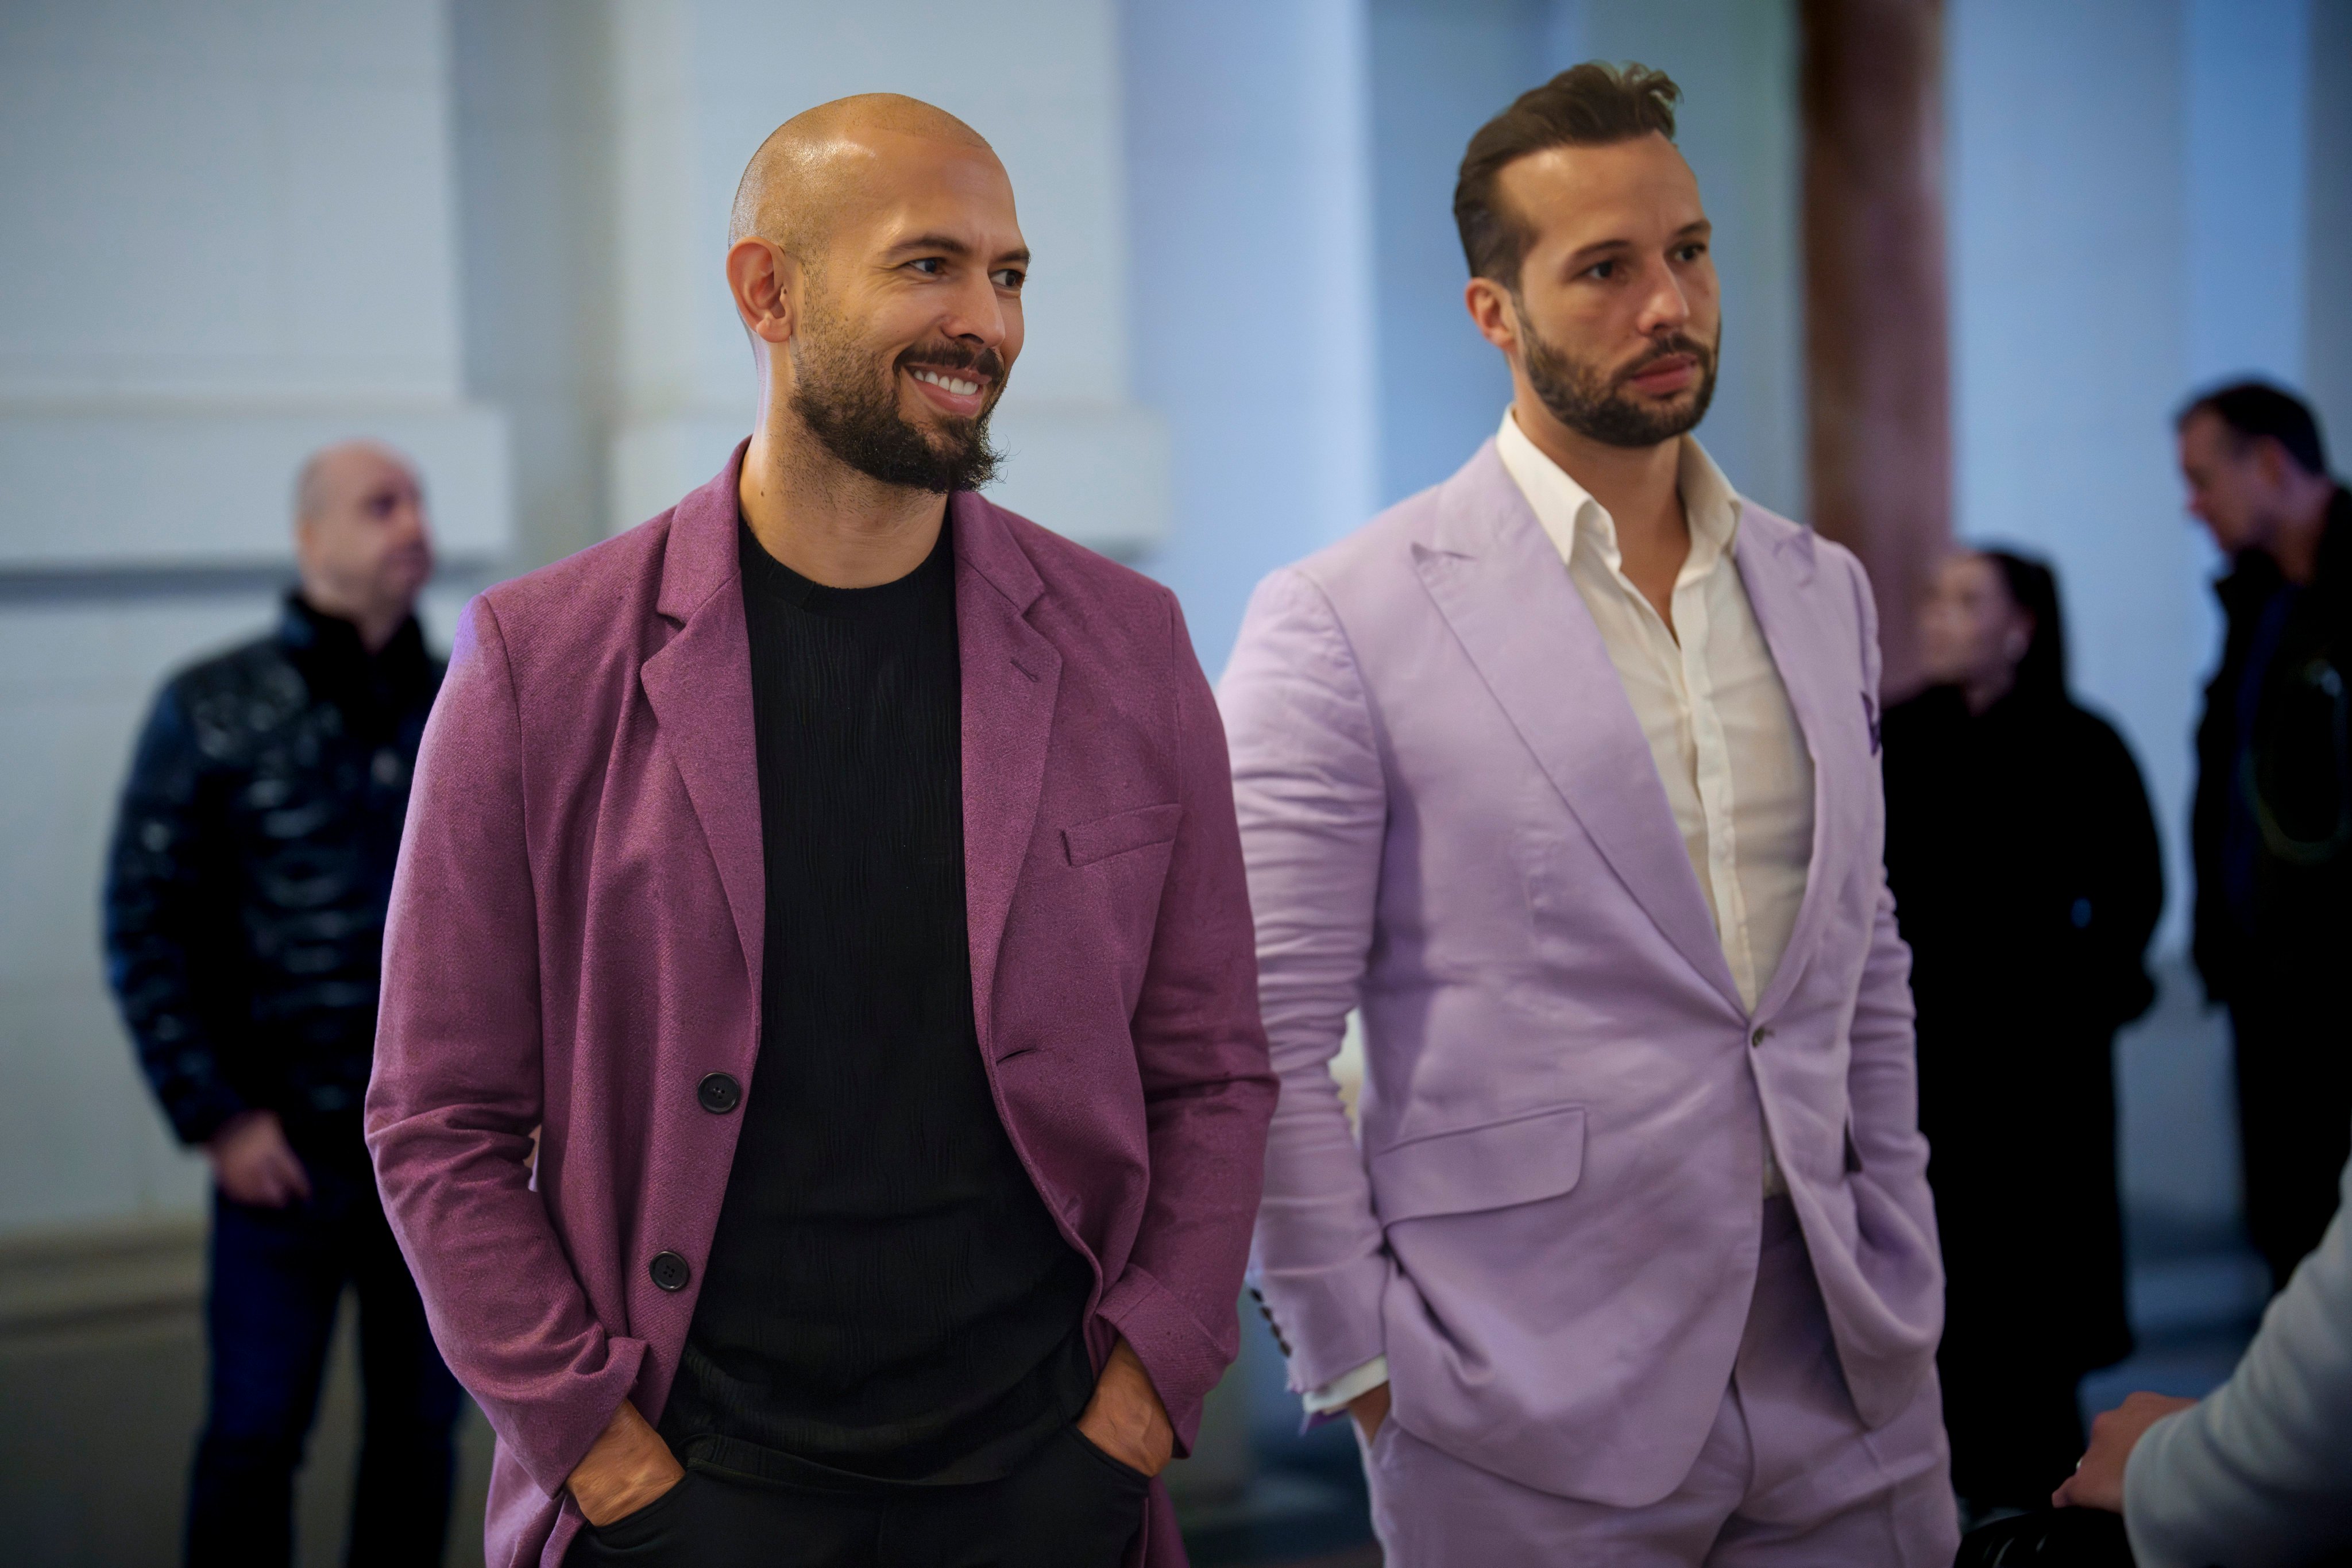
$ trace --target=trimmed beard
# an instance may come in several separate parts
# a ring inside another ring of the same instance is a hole
[[[1683,436],[1702,422],[1710,404],[1717,379],[1717,347],[1680,333],[1653,342],[1653,352],[1615,377],[1570,357],[1545,340],[1532,327],[1523,302],[1515,296],[1528,382],[1546,408],[1567,427],[1595,442],[1624,448],[1652,447]],[[1675,353],[1690,354],[1701,371],[1694,399],[1686,405],[1659,409],[1644,405],[1621,390],[1622,384],[1660,358]]]
[[[993,479],[1003,456],[989,439],[988,422],[1007,381],[1003,357],[995,351],[943,341],[909,349],[878,374],[845,322],[824,303],[814,302],[805,322],[790,345],[796,382],[789,405],[829,455],[855,470],[888,486],[939,493],[981,489]],[[900,413],[895,384],[896,372],[911,365],[950,372],[975,371],[993,383],[995,391],[976,418],[945,418],[936,433],[927,434]]]

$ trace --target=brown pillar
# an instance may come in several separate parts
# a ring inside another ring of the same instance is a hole
[[[1886,697],[1906,696],[1920,684],[1914,620],[1927,574],[1949,542],[1951,468],[1940,100],[1941,0],[1801,0],[1804,227],[1811,510],[1819,531],[1855,551],[1870,573],[1880,611]]]

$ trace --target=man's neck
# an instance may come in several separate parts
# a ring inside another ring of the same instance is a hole
[[[2315,577],[2319,552],[2330,514],[2336,489],[2332,481],[2322,478],[2298,487],[2266,548],[2288,583],[2305,586]]]
[[[1610,513],[1624,573],[1672,628],[1671,601],[1674,584],[1690,551],[1690,534],[1679,489],[1680,437],[1644,447],[1618,447],[1597,441],[1566,426],[1524,385],[1514,402],[1513,416],[1523,434]]]
[[[739,501],[743,518],[764,550],[781,563],[812,581],[829,587],[861,588],[896,581],[913,572],[931,553],[945,519],[946,496],[889,485],[853,469],[824,450],[795,416],[785,411],[778,418],[764,420],[746,452],[739,483]]]

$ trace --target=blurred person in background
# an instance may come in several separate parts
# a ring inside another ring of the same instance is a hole
[[[1956,1489],[1973,1516],[2041,1506],[2084,1449],[2076,1388],[2082,1374],[2128,1354],[2112,1052],[2115,1031],[2154,999],[2142,958],[2164,901],[2159,845],[2139,771],[2117,732],[2069,698],[2058,588],[2047,565],[2001,551],[1955,553],[1937,572],[1920,622],[1928,690],[1888,710],[1884,724],[1887,869],[1900,930],[1913,954],[1921,1110],[1947,1275],[1945,1331],[1938,1354]]]
[[[2199,775],[2192,823],[2196,877],[2194,955],[2210,999],[2228,1005],[2233,1032],[2247,1226],[2279,1289],[2322,1234],[2337,1205],[2336,1178],[2352,1149],[2352,997],[2344,967],[2352,949],[2352,497],[2329,476],[2318,424],[2303,402],[2270,385],[2245,382],[2196,397],[2177,418],[2179,462],[2189,489],[2188,506],[2231,563],[2215,588],[2228,623],[2221,665],[2209,684],[2198,737]]]
[[[1676,87],[1660,72],[1586,63],[1523,95],[1471,139],[1454,195],[1473,321],[1507,362],[1515,394],[1494,435],[1452,479],[1258,585],[1222,687],[1257,931],[1265,1016],[1282,1081],[1253,1276],[1311,1412],[1351,1414],[1364,1442],[1376,1523],[1391,1568],[1599,1563],[1948,1568],[1957,1538],[1933,1354],[1944,1305],[1925,1146],[1917,1131],[1908,965],[1884,884],[1874,601],[1859,562],[1839,546],[1740,496],[1694,437],[1715,384],[1722,307],[1698,183],[1673,142]],[[1327,1068],[1358,1005],[1367,1049],[1359,1142]]]
[[[499,1433],[487,1520],[490,1562],[724,1568],[1112,1568],[1141,1545],[1156,1568],[1181,1568],[1183,1548],[1160,1471],[1193,1439],[1206,1395],[1240,1348],[1236,1309],[1272,1102],[1223,729],[1171,593],[977,494],[996,462],[986,423],[1022,348],[1028,255],[1005,169],[971,127],[916,100],[875,93],[816,107],[776,131],[742,175],[724,268],[759,376],[759,420],[717,476],[639,528],[478,597],[468,610],[425,750],[391,917],[380,1061],[368,1102],[370,1145],[446,1351]]]
[[[371,1073],[385,918],[414,763],[444,668],[428,651],[412,607],[434,564],[424,500],[412,467],[385,447],[358,441],[319,451],[300,470],[294,533],[299,580],[273,634],[180,672],[164,686],[141,736],[112,843],[103,905],[109,976],[152,1088],[182,1142],[203,1149],[215,1174],[206,1321],[211,1393],[190,1491],[186,1558],[191,1564],[280,1565],[290,1560],[292,1483],[314,1415],[338,1305],[347,1284],[357,1287],[365,1417],[347,1561],[355,1565],[436,1563],[446,1538],[460,1391],[432,1344],[419,1297],[385,1220],[362,1138],[362,1104]]]

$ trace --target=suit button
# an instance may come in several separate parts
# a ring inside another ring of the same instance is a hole
[[[724,1072],[712,1072],[700,1080],[698,1089],[698,1100],[704,1110],[714,1114],[725,1114],[736,1110],[741,1100],[741,1092],[738,1080]]]
[[[681,1256],[673,1251],[663,1251],[654,1257],[648,1268],[654,1283],[664,1291],[675,1293],[686,1288],[691,1279],[691,1268]]]
[[[1750,1047],[1759,1047],[1772,1032],[1769,1027],[1759,1026],[1755,1029],[1750,1037]]]

